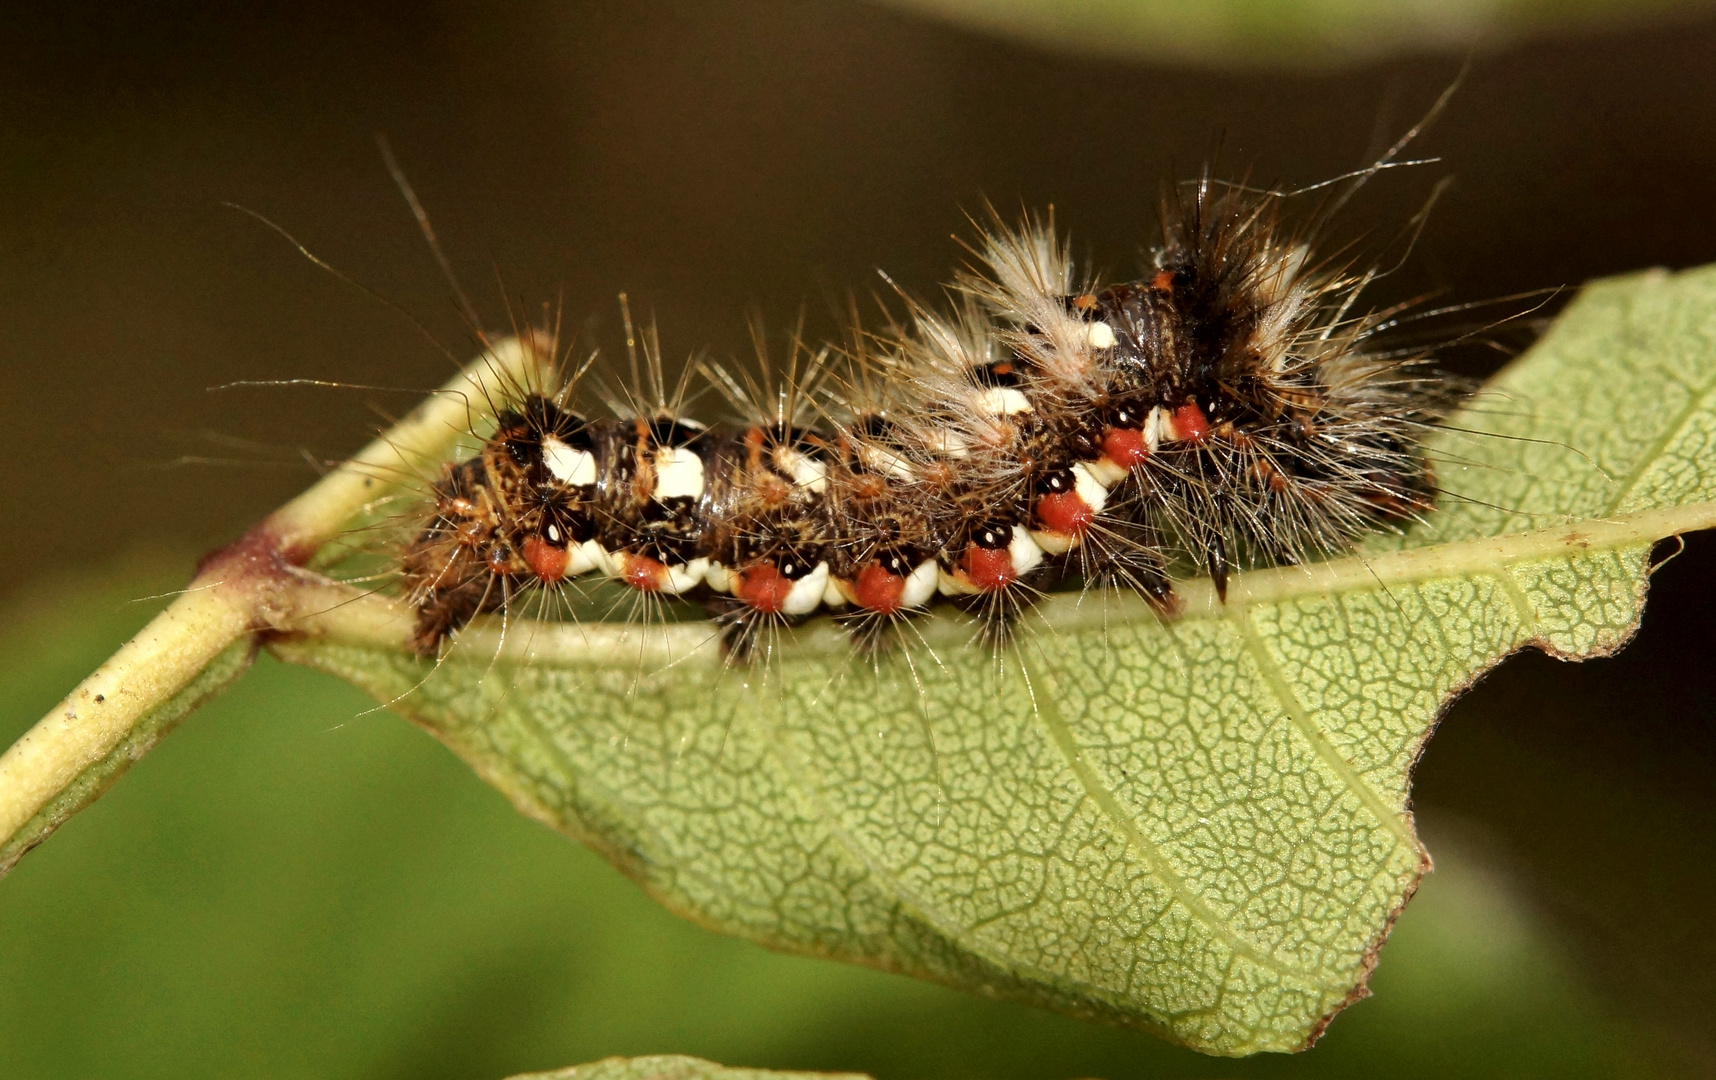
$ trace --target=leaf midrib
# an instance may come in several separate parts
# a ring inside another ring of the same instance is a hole
[[[1245,571],[1231,580],[1225,604],[1204,577],[1175,583],[1182,604],[1175,622],[1234,618],[1253,607],[1480,574],[1503,576],[1513,564],[1561,555],[1619,549],[1716,526],[1716,500],[1649,509],[1605,518],[1575,520],[1550,528],[1420,546],[1317,563]],[[642,627],[600,623],[536,624],[529,635],[529,650],[510,644],[497,646],[481,620],[466,631],[442,662],[490,665],[520,663],[570,667],[613,664],[616,649],[646,650],[652,655],[671,656],[679,670],[724,666],[717,639],[699,624],[671,624]],[[1026,617],[1051,634],[1074,634],[1127,622],[1158,620],[1155,610],[1129,594],[1107,591],[1100,594],[1052,594]],[[785,636],[776,662],[790,664],[795,658],[833,654],[852,657],[849,639],[825,619]],[[398,605],[382,596],[353,597],[347,606],[318,619],[310,635],[347,642],[345,612],[351,612],[350,644],[377,646],[370,618],[360,618],[363,605]],[[968,646],[969,620],[938,618],[922,624],[924,644]],[[1102,603],[1090,603],[1090,595],[1100,595]]]

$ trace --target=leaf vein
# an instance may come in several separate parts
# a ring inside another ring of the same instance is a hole
[[[983,959],[1002,972],[1043,985],[1076,984],[1101,997],[1113,994],[1112,989],[1047,971],[1010,957],[1003,951],[985,946],[969,927],[964,927],[914,890],[870,853],[867,847],[840,823],[831,808],[817,795],[805,761],[791,749],[783,727],[765,707],[755,711],[759,723],[767,725],[773,737],[767,740],[768,753],[780,762],[786,779],[802,804],[835,842],[872,875],[878,885],[892,892],[899,906],[942,934],[969,955]]]
[[[1248,654],[1259,669],[1259,673],[1292,723],[1324,762],[1342,782],[1395,838],[1396,844],[1412,845],[1410,828],[1403,816],[1390,808],[1378,792],[1341,755],[1321,728],[1313,720],[1293,689],[1281,667],[1270,654],[1252,615],[1251,608],[1236,616]]]
[[[1541,621],[1535,606],[1515,576],[1511,565],[1504,564],[1493,575],[1519,616],[1521,626],[1522,636],[1527,639],[1540,635]]]
[[[1613,513],[1628,502],[1642,479],[1662,460],[1664,453],[1684,431],[1695,417],[1709,411],[1710,398],[1716,390],[1716,381],[1707,383],[1690,393],[1687,403],[1670,424],[1665,426],[1661,435],[1653,441],[1647,450],[1641,453],[1637,462],[1606,509]]]
[[[1086,794],[1144,860],[1149,871],[1166,884],[1177,902],[1209,929],[1212,934],[1227,943],[1232,951],[1271,971],[1316,982],[1316,974],[1285,963],[1266,953],[1254,942],[1217,915],[1187,884],[1156,845],[1143,835],[1112,793],[1100,782],[1082,758],[1071,730],[1060,713],[1053,694],[1033,694],[1033,711]],[[1021,660],[1034,684],[1042,681],[1021,655]]]

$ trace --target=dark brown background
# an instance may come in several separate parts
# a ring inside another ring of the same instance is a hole
[[[265,213],[355,280],[410,311],[456,356],[471,342],[374,145],[387,133],[491,326],[505,324],[506,303],[562,302],[569,319],[612,344],[616,291],[658,316],[669,355],[743,353],[748,307],[782,327],[805,304],[813,327],[826,328],[825,297],[871,286],[878,266],[912,289],[929,290],[952,266],[964,208],[1049,204],[1100,266],[1127,271],[1147,239],[1159,182],[1194,169],[1215,145],[1256,179],[1304,184],[1362,164],[1380,121],[1398,131],[1454,77],[1460,58],[1410,59],[1336,74],[1214,73],[1035,52],[852,2],[702,4],[261,4],[215,19],[196,6],[39,5],[0,27],[0,395],[8,436],[0,593],[143,546],[191,554],[226,540],[311,479],[303,459],[345,454],[410,396],[347,391],[207,389],[233,380],[298,378],[426,388],[449,376],[452,363],[402,316],[308,263],[227,201]],[[1425,813],[1462,821],[1532,885],[1620,1007],[1656,1017],[1670,1058],[1692,1069],[1716,1070],[1716,947],[1707,928],[1716,823],[1711,544],[1698,540],[1661,574],[1642,638],[1622,659],[1569,668],[1534,656],[1515,661],[1462,702],[1429,750],[1417,790]],[[1716,20],[1481,53],[1448,113],[1416,149],[1444,163],[1385,177],[1350,216],[1382,236],[1412,215],[1440,175],[1455,176],[1409,267],[1384,289],[1396,298],[1436,289],[1470,301],[1656,265],[1687,266],[1716,260]],[[234,458],[228,465],[172,465],[184,456]]]

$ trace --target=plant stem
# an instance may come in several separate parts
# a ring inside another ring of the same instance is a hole
[[[232,544],[204,559],[189,587],[0,757],[0,874],[67,817],[94,798],[155,740],[135,741],[120,761],[114,750],[194,684],[203,671],[246,636],[253,638],[249,652],[229,673],[242,672],[261,634],[290,632],[296,619],[316,612],[324,580],[301,567],[377,499],[419,480],[469,432],[473,418],[491,413],[490,403],[520,385],[538,385],[546,358],[535,340],[509,339],[498,344],[384,434]],[[76,798],[63,798],[82,784]]]

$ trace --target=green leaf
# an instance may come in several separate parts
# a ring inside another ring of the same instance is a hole
[[[1240,575],[1222,606],[1205,580],[1182,583],[1186,614],[1166,624],[1130,598],[1052,597],[1016,652],[994,661],[953,616],[928,622],[924,650],[860,663],[835,628],[815,624],[790,637],[767,668],[727,669],[703,623],[641,629],[599,624],[472,628],[439,668],[405,653],[361,604],[346,605],[310,638],[277,644],[278,654],[346,677],[436,734],[526,812],[593,846],[669,908],[709,926],[792,951],[849,960],[1117,1023],[1154,1028],[1205,1052],[1234,1055],[1307,1046],[1341,1007],[1361,997],[1387,931],[1428,866],[1408,809],[1410,767],[1446,702],[1508,653],[1530,644],[1570,658],[1610,653],[1636,628],[1656,539],[1713,523],[1716,268],[1674,276],[1652,273],[1590,286],[1539,345],[1499,377],[1435,446],[1446,504],[1405,537],[1379,537],[1358,557]]]
[[[1651,1050],[1676,1043],[1632,1026],[1613,998],[1630,988],[1595,980],[1569,956],[1568,928],[1545,919],[1513,877],[1518,855],[1428,809],[1419,818],[1438,863],[1390,940],[1372,1000],[1342,1019],[1312,1055],[1209,1061],[1136,1031],[1108,1028],[860,968],[767,951],[674,918],[585,849],[520,817],[455,758],[344,683],[263,656],[244,678],[185,725],[101,801],[25,859],[0,888],[0,1077],[10,1080],[394,1077],[476,1080],[623,1054],[671,1051],[768,1068],[842,1070],[921,1080],[1157,1080],[1164,1077],[1548,1077],[1593,1080],[1695,1073],[1652,1062]],[[148,617],[130,599],[176,585],[182,573],[40,583],[41,603],[0,607],[0,738],[16,734]],[[1656,837],[1649,883],[1662,912],[1695,906],[1709,889],[1696,844],[1665,852],[1674,830]],[[1594,837],[1583,861],[1615,870],[1632,865],[1627,829]],[[1615,803],[1599,782],[1590,798],[1632,822],[1657,820],[1674,805]],[[1463,723],[1490,729],[1513,703],[1490,698],[1490,710],[1465,708]],[[1532,770],[1567,779],[1547,760]]]
[[[1457,54],[1528,35],[1558,34],[1655,20],[1708,5],[1702,0],[1452,0],[1430,4],[1402,4],[1389,0],[1203,0],[1195,5],[1167,0],[882,0],[884,4],[1043,47],[1067,51],[1233,67],[1323,68],[1370,61],[1392,54],[1443,50]]]
[[[732,1068],[694,1057],[678,1055],[656,1055],[631,1058],[614,1057],[591,1063],[558,1070],[518,1075],[509,1080],[816,1080],[816,1078],[858,1080],[863,1074],[772,1071],[764,1069]]]

